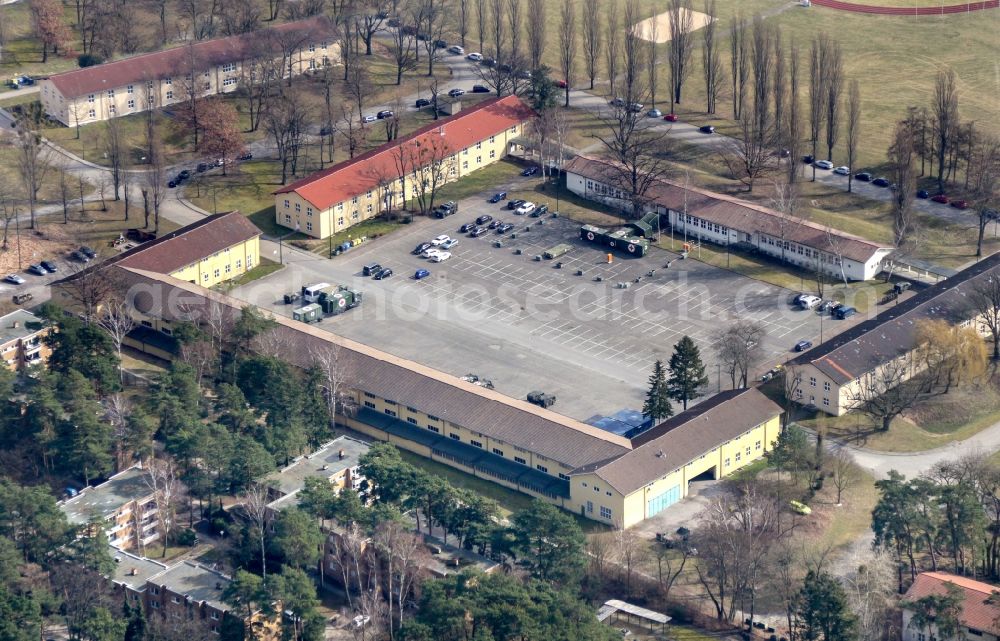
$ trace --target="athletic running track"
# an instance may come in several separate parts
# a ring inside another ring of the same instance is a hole
[[[920,16],[956,14],[987,9],[996,9],[1000,4],[1000,0],[991,0],[972,2],[962,4],[943,6],[891,7],[857,4],[840,0],[812,0],[812,4],[840,10],[863,13],[887,15]]]

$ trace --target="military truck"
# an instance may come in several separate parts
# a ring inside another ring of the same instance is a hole
[[[453,201],[449,201],[439,205],[434,209],[433,214],[436,218],[442,219],[458,212],[458,205]]]
[[[320,305],[315,303],[311,303],[293,310],[292,315],[293,320],[299,321],[305,323],[319,322],[322,318],[322,309]]]
[[[328,290],[321,293],[318,302],[321,306],[324,313],[330,315],[337,315],[360,305],[363,297],[360,291],[351,289],[343,285],[339,285],[335,290]]]
[[[649,239],[634,235],[633,230],[629,228],[622,228],[611,230],[591,225],[583,225],[580,229],[580,235],[581,239],[613,249],[621,251],[633,256],[640,257],[645,255],[649,248]]]
[[[557,258],[566,254],[572,249],[572,245],[565,244],[559,244],[547,250],[543,254],[544,258],[549,260]]]
[[[556,401],[556,396],[540,391],[533,391],[527,394],[527,401],[540,407],[547,408],[553,405]]]

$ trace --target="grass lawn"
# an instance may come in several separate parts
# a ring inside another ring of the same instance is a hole
[[[871,512],[879,498],[874,484],[875,478],[862,471],[857,482],[843,493],[841,506],[836,505],[836,489],[831,481],[827,479],[822,490],[817,493],[810,505],[813,509],[813,515],[807,519],[814,517],[821,530],[809,536],[807,532],[808,544],[815,551],[835,550],[848,546],[871,528]]]
[[[274,237],[287,234],[290,230],[276,225],[274,217],[274,199],[272,192],[280,187],[280,168],[275,161],[257,159],[244,162],[229,170],[226,176],[219,174],[194,174],[189,184],[185,186],[185,197],[199,207],[207,211],[218,212],[238,210],[248,217],[261,229],[265,236]],[[296,234],[292,237],[305,238],[303,234]]]
[[[455,201],[482,194],[515,180],[519,177],[523,167],[507,160],[501,160],[472,172],[459,180],[442,186],[438,189],[435,198],[435,203]]]
[[[407,451],[399,449],[403,459],[414,466],[419,467],[442,478],[455,486],[472,491],[496,501],[499,506],[501,518],[509,518],[512,513],[530,506],[533,499],[526,495],[513,491],[491,482],[471,475],[451,467],[425,458]]]
[[[875,450],[893,452],[917,452],[944,446],[950,443],[966,439],[1000,421],[1000,410],[998,404],[1000,393],[995,387],[984,386],[954,389],[951,393],[932,397],[921,402],[905,415],[894,420],[888,432],[877,431],[876,426],[869,418],[858,412],[851,412],[840,417],[832,417],[819,414],[812,418],[798,421],[803,425],[814,430],[824,429],[831,437]]]
[[[259,264],[247,272],[232,280],[217,286],[220,290],[225,291],[254,281],[263,278],[284,268],[284,265],[270,260],[266,258],[262,258]]]
[[[410,218],[389,220],[381,216],[362,222],[322,240],[310,238],[299,240],[295,240],[290,243],[298,247],[312,251],[324,257],[331,257],[330,248],[335,248],[347,241],[356,241],[364,238],[366,242],[391,233],[399,228]]]

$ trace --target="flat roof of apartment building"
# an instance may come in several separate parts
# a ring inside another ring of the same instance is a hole
[[[12,341],[25,338],[37,332],[45,322],[33,313],[23,309],[18,309],[1,317],[0,318],[0,344],[5,344]]]
[[[232,578],[220,572],[190,561],[184,561],[168,568],[161,573],[151,578],[149,582],[159,587],[196,602],[204,603],[220,611],[227,611],[231,608],[222,601],[223,592],[230,582]]]
[[[103,520],[131,501],[151,496],[152,492],[146,482],[145,472],[140,466],[134,466],[111,477],[106,481],[97,486],[85,488],[76,496],[61,502],[60,506],[70,523],[76,525],[85,524],[95,519]]]
[[[369,444],[347,436],[341,436],[309,454],[303,455],[284,468],[268,475],[263,479],[263,483],[272,487],[283,496],[270,504],[273,509],[280,509],[297,504],[296,494],[304,488],[306,479],[312,477],[328,480],[335,475],[358,464],[360,457],[369,450]]]
[[[115,563],[115,570],[109,578],[114,582],[139,592],[145,590],[147,581],[165,571],[169,566],[145,557],[138,556],[109,545],[109,554]]]

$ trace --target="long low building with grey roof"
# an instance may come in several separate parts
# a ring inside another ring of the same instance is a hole
[[[923,366],[915,356],[918,326],[923,321],[942,320],[954,325],[969,324],[985,335],[990,331],[978,318],[980,313],[973,301],[980,284],[1000,277],[1000,254],[994,254],[906,299],[810,350],[788,363],[786,376],[797,382],[788,385],[795,401],[832,415],[842,415],[857,405],[860,386],[872,383],[871,378],[886,379],[878,373],[889,363],[904,362],[906,378],[920,371]]]

